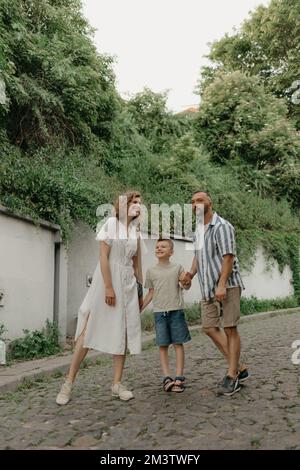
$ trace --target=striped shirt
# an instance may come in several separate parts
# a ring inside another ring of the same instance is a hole
[[[221,217],[215,212],[210,222],[205,228],[203,249],[196,249],[197,237],[197,229],[194,235],[194,240],[195,254],[197,262],[197,271],[203,300],[209,300],[214,298],[217,285],[220,277],[222,266],[223,256],[227,254],[234,254],[234,259],[232,271],[227,281],[226,287],[235,287],[237,286],[244,287],[240,273],[238,260],[236,256],[236,248],[234,230],[233,226],[226,220]]]

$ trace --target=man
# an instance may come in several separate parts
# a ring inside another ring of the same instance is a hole
[[[219,394],[232,395],[241,389],[240,382],[246,380],[249,374],[246,368],[239,365],[240,349],[240,338],[237,328],[240,316],[240,299],[241,291],[244,287],[239,270],[238,260],[236,256],[236,251],[234,229],[232,225],[212,210],[212,201],[208,191],[198,190],[192,195],[192,207],[195,214],[199,214],[200,208],[204,208],[204,242],[203,247],[195,245],[195,255],[190,272],[185,274],[184,281],[189,284],[197,272],[202,296],[202,326],[205,333],[211,338],[228,362],[228,370],[218,390]],[[222,320],[224,330],[220,328]]]

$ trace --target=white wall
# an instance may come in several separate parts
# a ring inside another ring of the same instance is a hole
[[[0,292],[4,293],[0,308],[0,324],[4,324],[7,331],[6,336],[9,340],[23,335],[23,329],[41,329],[45,326],[46,318],[53,322],[54,290],[54,244],[57,239],[57,231],[49,228],[35,226],[32,221],[13,217],[0,210]],[[59,303],[60,316],[60,322],[63,328],[62,316],[66,316],[66,301],[64,306],[63,294]],[[62,249],[61,267],[63,268],[64,258],[64,249]],[[63,275],[59,283],[63,286]]]
[[[44,223],[37,228],[30,219],[12,216],[0,205],[0,292],[4,292],[4,296],[0,303],[0,324],[4,324],[8,332],[7,337],[11,339],[22,336],[24,328],[31,330],[43,328],[47,318],[53,322],[55,309],[54,298],[54,263],[55,243],[60,243],[60,251],[58,257],[59,269],[57,284],[58,291],[56,309],[63,340],[66,330],[70,336],[74,334],[78,309],[87,291],[87,276],[93,273],[99,258],[99,242],[95,241],[95,234],[89,227],[81,223],[76,226],[68,250],[61,244],[59,227]],[[242,273],[246,289],[243,294],[246,298],[252,295],[261,299],[266,298],[285,297],[293,294],[292,275],[289,267],[285,267],[284,272],[280,274],[277,262],[268,270],[263,251],[258,249],[255,263],[250,273]],[[175,239],[173,261],[182,264],[185,269],[190,269],[194,251],[185,249],[186,242]],[[147,251],[143,258],[143,273],[157,261],[154,254],[155,240],[145,240]],[[191,289],[184,294],[187,303],[200,301],[200,289],[196,278]]]
[[[68,249],[68,284],[67,307],[67,333],[71,335],[75,332],[76,323],[76,319],[79,307],[88,289],[86,282],[86,275],[92,275],[99,259],[99,242],[95,241],[95,234],[88,226],[82,223],[78,223],[75,228],[72,234],[72,239]]]
[[[68,334],[73,336],[75,329],[78,309],[88,289],[86,285],[86,276],[93,273],[99,257],[99,242],[95,241],[95,235],[91,229],[83,224],[79,224],[76,228],[68,252]],[[246,286],[243,296],[249,297],[252,295],[260,299],[267,298],[285,297],[293,294],[293,288],[291,284],[292,275],[290,268],[286,267],[282,275],[280,274],[276,260],[273,266],[269,271],[261,248],[256,253],[256,261],[254,266],[250,273],[242,273],[243,279]],[[181,240],[174,240],[174,250],[173,261],[177,263],[181,263],[185,269],[189,269],[193,258],[193,250],[185,250],[185,242]],[[157,262],[154,254],[155,240],[149,239],[145,241],[147,252],[143,257],[143,274],[151,266]],[[185,301],[189,303],[200,301],[200,290],[198,281],[195,277],[191,290],[185,292]]]
[[[243,296],[248,297],[254,296],[260,299],[268,299],[285,297],[293,295],[292,274],[291,270],[289,266],[285,266],[283,273],[280,273],[277,261],[272,259],[271,264],[268,270],[268,264],[266,261],[263,250],[259,248],[256,254],[255,263],[250,273],[242,273],[245,286]]]

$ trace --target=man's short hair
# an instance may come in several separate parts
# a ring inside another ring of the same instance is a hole
[[[165,241],[168,242],[172,250],[174,249],[174,244],[172,240],[170,239],[162,238],[160,238],[156,241],[158,242],[156,243],[161,242]]]
[[[205,193],[211,200],[211,196],[208,190],[202,189],[198,189],[194,191],[192,195],[193,196],[198,193]]]

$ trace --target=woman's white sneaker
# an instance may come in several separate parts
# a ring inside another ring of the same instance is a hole
[[[119,382],[119,383],[112,385],[111,389],[112,391],[112,396],[120,398],[122,400],[127,401],[133,398],[134,398],[134,396],[132,392],[126,389],[126,387]]]
[[[59,405],[65,405],[70,401],[72,389],[72,382],[68,380],[66,380],[61,387],[61,389],[56,398],[56,403]]]

